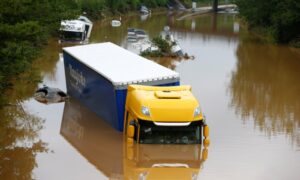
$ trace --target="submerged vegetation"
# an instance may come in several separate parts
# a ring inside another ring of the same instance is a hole
[[[165,39],[161,36],[157,36],[152,39],[153,46],[155,50],[151,49],[151,47],[145,50],[140,53],[141,56],[154,58],[157,57],[166,57],[177,58],[182,59],[180,58],[188,59],[192,59],[195,57],[191,56],[190,56],[186,53],[183,54],[182,50],[181,49],[175,53],[173,49],[172,51],[173,46],[176,46],[176,42],[172,42]]]
[[[171,50],[172,46],[172,45],[169,44],[168,41],[167,41],[160,36],[153,38],[152,41],[154,46],[157,47],[157,50],[146,50],[140,53],[142,54],[139,55],[143,56],[150,57],[162,57],[171,56],[172,54]]]

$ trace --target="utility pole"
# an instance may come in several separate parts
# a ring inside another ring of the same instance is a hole
[[[218,10],[218,0],[213,0],[213,9],[212,7],[213,11],[213,12],[217,12]]]
[[[195,11],[196,9],[196,0],[192,0],[192,11]]]

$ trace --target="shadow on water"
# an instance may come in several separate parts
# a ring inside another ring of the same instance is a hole
[[[208,148],[202,148],[201,145],[147,145],[127,144],[123,141],[123,137],[122,133],[116,131],[107,124],[92,112],[80,104],[77,100],[70,98],[70,100],[66,102],[60,131],[64,138],[68,141],[90,162],[109,178],[116,179],[138,179],[142,177],[149,179],[191,179],[191,177],[196,178],[202,166],[208,155]]]
[[[231,95],[231,106],[235,108],[236,114],[240,115],[245,122],[248,119],[253,118],[256,127],[270,136],[280,133],[284,133],[295,143],[300,146],[300,94],[300,86],[299,82],[300,72],[300,67],[299,54],[286,47],[266,45],[261,45],[249,43],[240,43],[237,49],[237,55],[238,59],[236,69],[232,73],[231,82],[229,86],[229,90]]]

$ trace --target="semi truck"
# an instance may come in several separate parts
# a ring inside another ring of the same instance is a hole
[[[209,143],[209,130],[199,104],[195,97],[192,95],[190,86],[180,86],[180,79],[178,73],[160,65],[152,61],[137,55],[121,47],[109,42],[101,43],[69,47],[63,48],[63,54],[66,80],[67,90],[68,94],[77,99],[118,131],[124,131],[129,142],[146,143],[198,144],[202,142],[202,131],[205,138],[205,143]]]
[[[198,175],[204,167],[205,162],[208,158],[208,148],[200,144],[177,145],[172,144],[168,145],[164,144],[142,144],[136,143],[129,145],[120,133],[111,127],[97,115],[77,100],[71,97],[66,102],[64,108],[60,131],[61,135],[89,162],[100,171],[109,179],[125,179],[123,180],[140,179],[154,180],[161,179],[189,179],[196,180]]]

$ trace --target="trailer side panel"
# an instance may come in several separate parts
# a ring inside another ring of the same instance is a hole
[[[122,130],[119,125],[117,119],[116,97],[114,87],[112,83],[105,78],[100,75],[83,64],[67,53],[63,53],[64,59],[65,71],[67,87],[68,94],[76,98],[86,106],[114,127],[120,131]]]

